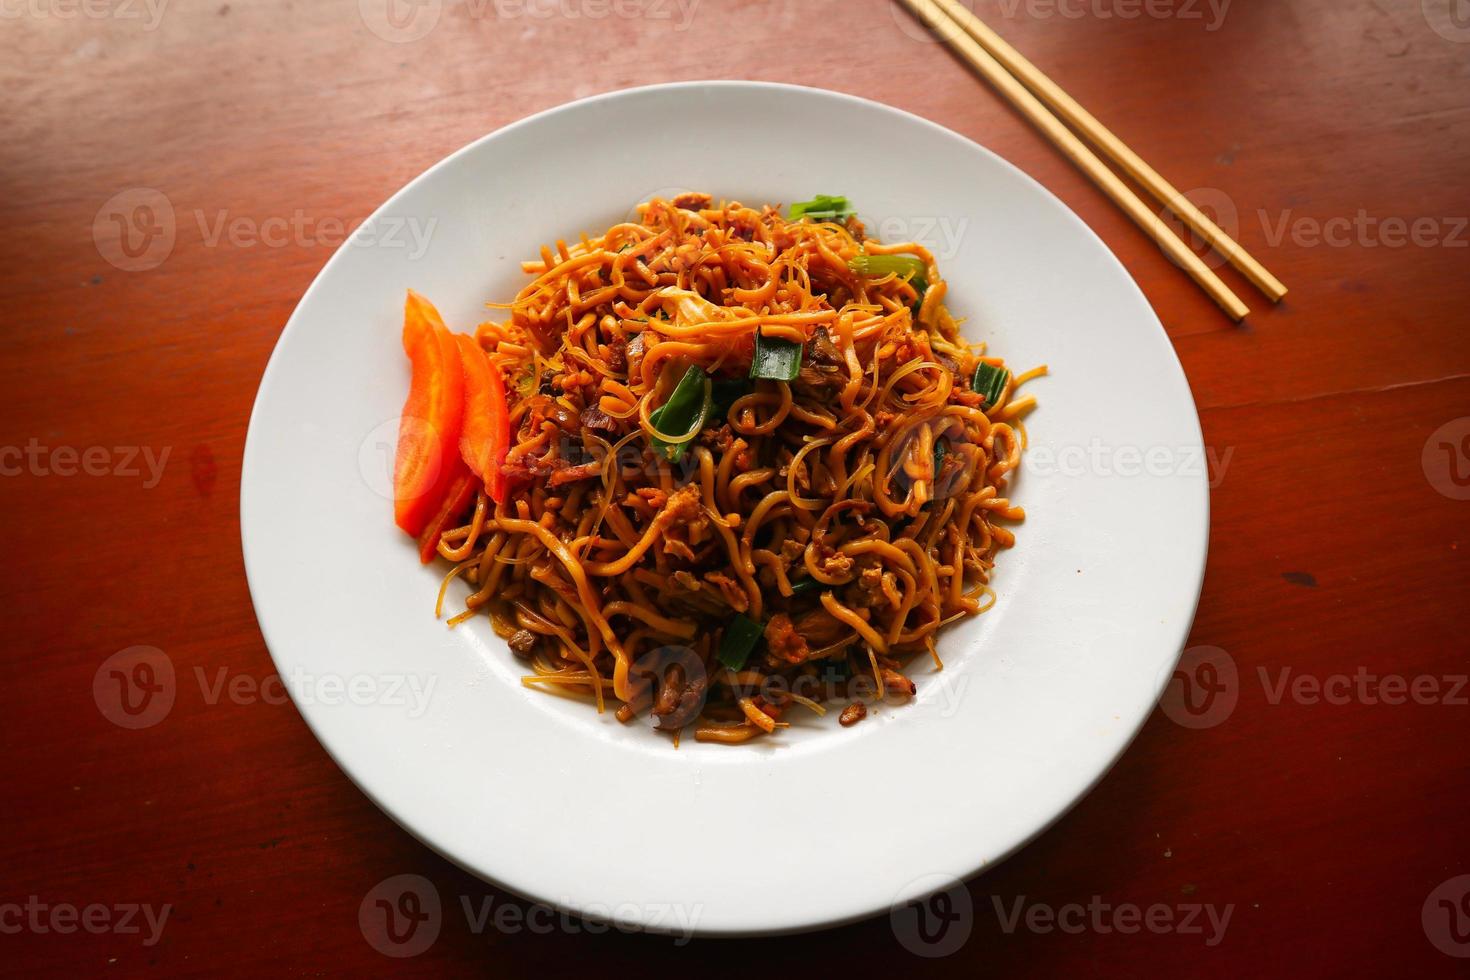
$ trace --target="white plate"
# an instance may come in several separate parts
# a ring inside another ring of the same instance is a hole
[[[702,82],[629,90],[570,104],[507,127],[450,156],[397,193],[325,266],[285,328],[260,386],[245,451],[241,492],[242,539],[251,593],[266,641],[307,722],[334,759],[376,803],[432,848],[487,879],[568,910],[666,929],[732,934],[796,931],[858,919],[995,863],[1053,822],[1102,776],[1140,727],[1169,676],[1194,614],[1207,547],[1208,505],[1199,424],[1184,374],[1158,321],[1121,264],[1073,213],[1029,177],[971,141],[922,119],[869,101],[812,89],[763,84]],[[1029,419],[1031,448],[1012,496],[1029,512],[1016,547],[998,558],[995,609],[942,634],[943,673],[917,668],[917,701],[879,709],[851,730],[815,718],[754,746],[671,745],[665,737],[520,685],[521,666],[481,619],[451,632],[432,613],[442,566],[421,567],[412,542],[393,527],[388,473],[409,371],[399,340],[404,291],[411,287],[432,298],[453,328],[467,331],[524,282],[518,262],[557,238],[599,232],[651,196],[684,187],[756,204],[843,193],[883,239],[926,238],[939,252],[953,310],[1014,367],[1050,363],[1051,376],[1031,386],[1041,406]]]

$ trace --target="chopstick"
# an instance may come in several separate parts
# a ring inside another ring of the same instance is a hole
[[[970,10],[954,0],[934,0],[937,6],[1038,97],[1195,232],[1273,302],[1278,302],[1287,294],[1287,287],[1121,140]]]
[[[1150,234],[1168,256],[1185,270],[1204,291],[1235,321],[1241,321],[1250,310],[1192,250],[1188,248],[1159,216],[1124,184],[1119,177],[994,57],[937,6],[934,0],[903,0],[904,4],[927,26],[946,41],[978,72],[1039,129],[1136,223]]]

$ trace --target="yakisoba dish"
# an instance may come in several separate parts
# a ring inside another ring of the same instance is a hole
[[[627,723],[643,716],[676,739],[691,726],[698,741],[740,743],[777,732],[792,710],[839,711],[842,725],[859,722],[872,702],[900,703],[916,693],[904,665],[921,654],[941,666],[937,640],[942,627],[990,608],[993,564],[1025,514],[1007,498],[1007,478],[1019,466],[1025,435],[1018,421],[1035,403],[1014,389],[1046,368],[1013,375],[1001,359],[961,339],[934,255],[919,244],[874,241],[844,198],[822,196],[783,211],[688,194],[640,205],[637,218],[522,263],[531,281],[473,335],[451,333],[428,300],[410,292],[402,339],[413,368],[395,465],[395,522],[419,541],[420,557],[452,562],[439,593],[439,615],[451,580],[465,580],[472,591],[450,625],[484,614],[529,668],[526,685],[590,702]]]

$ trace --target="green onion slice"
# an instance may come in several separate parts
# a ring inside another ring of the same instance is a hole
[[[890,275],[895,275],[908,281],[917,292],[917,299],[914,305],[915,310],[921,305],[928,288],[927,270],[923,262],[915,257],[900,255],[860,255],[849,261],[849,268],[868,278],[880,278]]]
[[[753,358],[749,378],[791,382],[797,378],[802,362],[802,344],[781,338],[767,338],[757,331]]]
[[[804,595],[824,590],[828,590],[833,587],[812,578],[805,578],[791,584],[793,598]]]
[[[760,623],[742,614],[736,614],[727,626],[723,635],[717,655],[720,662],[729,669],[736,671],[743,669],[748,659],[763,635],[763,628]]]
[[[984,407],[992,407],[997,404],[1005,390],[1009,375],[1007,370],[982,361],[976,369],[972,382],[972,390],[984,396]]]
[[[796,221],[804,217],[820,222],[830,221],[839,223],[844,221],[855,213],[851,208],[847,198],[840,196],[817,195],[813,200],[793,203],[789,212],[789,220]]]
[[[671,461],[676,461],[682,457],[688,443],[698,435],[709,416],[712,404],[710,378],[698,365],[691,365],[664,405],[649,414],[649,418],[660,437],[652,439],[654,449]]]

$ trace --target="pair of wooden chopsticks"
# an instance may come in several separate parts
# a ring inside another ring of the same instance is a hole
[[[1274,303],[1288,292],[1284,285],[1116,136],[957,0],[903,0],[907,7],[1001,93],[1162,247],[1233,320],[1240,321],[1249,313],[1248,307],[1173,231],[1149,205],[1139,198],[1066,124],[1070,124],[1234,266]]]

